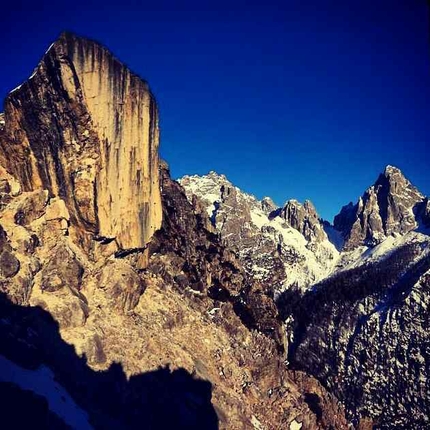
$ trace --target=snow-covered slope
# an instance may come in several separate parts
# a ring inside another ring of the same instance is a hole
[[[430,251],[430,236],[422,232],[412,231],[404,235],[398,234],[394,234],[389,236],[382,242],[374,247],[361,246],[352,251],[341,253],[338,270],[347,270],[357,268],[361,266],[374,264],[382,261],[390,256],[397,249],[404,246],[414,244],[419,245],[422,251],[416,258],[416,260],[425,256],[428,251]]]

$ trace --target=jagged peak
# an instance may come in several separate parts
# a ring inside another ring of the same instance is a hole
[[[391,165],[387,165],[382,173],[381,172],[375,182],[369,187],[365,191],[359,199],[358,204],[362,201],[368,199],[370,195],[377,196],[382,194],[391,195],[413,194],[418,198],[424,199],[424,195],[418,190],[404,174],[400,168]]]
[[[261,203],[261,208],[269,215],[273,212],[277,210],[278,208],[277,206],[271,198],[267,196],[266,196],[262,198]]]
[[[294,206],[301,207],[302,205],[303,204],[296,199],[289,199],[284,203],[283,207],[292,206]]]
[[[208,174],[202,176],[207,176],[227,180],[227,178],[224,174],[216,172],[217,171],[212,170],[208,172]]]
[[[261,199],[261,203],[267,206],[268,206],[272,207],[277,208],[277,206],[271,197],[267,196],[266,196]]]
[[[311,209],[315,211],[316,210],[314,205],[311,200],[307,199],[304,202],[303,206],[306,208]]]
[[[388,164],[378,177],[374,184],[367,189],[355,205],[351,204],[344,206],[334,220],[334,227],[343,233],[347,241],[346,245],[349,250],[360,245],[372,246],[394,233],[404,234],[416,228],[418,220],[416,215],[418,206],[424,200],[424,196],[404,175],[400,168]]]
[[[286,208],[296,207],[296,208],[300,209],[302,208],[309,212],[315,213],[317,215],[316,209],[314,205],[311,200],[307,199],[302,203],[296,199],[290,199],[285,202],[285,203],[283,207]]]
[[[207,174],[197,174],[185,175],[178,179],[179,183],[180,182],[184,180],[208,180],[208,179],[214,182],[226,182],[230,184],[232,184],[224,174],[220,174],[214,170],[210,170]]]
[[[402,171],[399,168],[395,166],[389,165],[387,165],[384,170],[383,174],[386,176],[388,176],[392,174],[401,174],[403,175]]]

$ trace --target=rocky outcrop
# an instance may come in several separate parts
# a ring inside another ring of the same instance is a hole
[[[328,238],[327,237],[314,206],[309,200],[306,200],[303,205],[296,200],[289,200],[280,211],[279,215],[292,227],[299,231],[304,236],[307,241],[314,243],[319,243]]]
[[[0,276],[6,278],[10,278],[15,276],[18,272],[20,268],[20,262],[11,251],[13,250],[8,242],[6,234],[3,228],[0,225]]]
[[[153,409],[149,418],[152,428],[165,428],[165,402],[169,401],[169,413],[176,413],[176,406],[186,414],[175,419],[176,428],[215,428],[230,429],[255,428],[277,429],[295,423],[305,429],[322,429],[329,425],[347,429],[342,406],[312,378],[297,378],[283,366],[283,335],[276,307],[269,292],[249,278],[234,253],[225,249],[206,223],[207,219],[189,203],[181,186],[170,178],[167,167],[163,162],[161,167],[163,211],[163,224],[153,237],[148,248],[148,264],[145,270],[137,270],[134,253],[117,258],[105,250],[113,243],[100,242],[89,252],[64,231],[62,221],[68,220],[64,200],[52,199],[33,218],[31,206],[22,203],[36,191],[16,195],[0,213],[0,224],[5,226],[0,237],[3,252],[22,263],[16,274],[2,282],[1,288],[9,299],[0,296],[2,319],[0,323],[1,353],[16,361],[16,355],[34,367],[34,362],[48,366],[90,419],[90,423],[97,428],[136,428],[148,406],[148,395]],[[25,287],[15,281],[32,263],[34,268]],[[33,249],[22,247],[22,238],[34,235],[38,242]],[[176,389],[169,386],[170,374],[181,375]],[[29,222],[17,224],[15,214],[18,207],[23,208],[22,218]],[[192,386],[206,386],[205,396],[192,390]],[[153,397],[154,392],[163,397],[163,409]],[[183,393],[185,379],[190,384]],[[11,306],[10,299],[21,306]],[[112,408],[112,397],[117,405]]]
[[[265,212],[269,217],[271,213],[275,212],[278,208],[271,198],[266,196],[261,201],[261,207],[264,212]]]
[[[361,245],[373,246],[381,242],[388,236],[392,234],[404,234],[416,228],[418,224],[416,217],[418,208],[425,198],[405,177],[397,167],[387,166],[385,170],[379,177],[373,186],[368,189],[355,205],[351,203],[343,207],[340,213],[334,218],[334,227],[343,233],[345,239],[344,250],[351,250]]]
[[[50,197],[59,197],[64,201],[70,215],[70,222],[84,232],[88,232],[93,236],[114,239],[120,249],[140,249],[145,247],[161,224],[161,208],[158,173],[158,147],[159,139],[157,106],[147,84],[133,73],[100,44],[64,32],[48,50],[30,78],[8,95],[5,102],[4,123],[0,132],[0,163],[21,183],[24,191],[48,190]]]

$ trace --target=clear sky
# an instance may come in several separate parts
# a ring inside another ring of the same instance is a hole
[[[260,198],[268,194],[279,204],[290,198],[312,200],[321,215],[330,221],[343,204],[356,199],[373,182],[387,163],[397,166],[426,194],[430,194],[430,59],[428,11],[425,0],[364,0],[202,1],[80,1],[44,1],[24,2],[16,0],[1,6],[0,14],[2,57],[0,72],[0,98],[28,77],[46,49],[62,30],[69,30],[100,41],[112,50],[119,59],[148,81],[159,102],[162,135],[161,154],[169,163],[174,177],[213,170],[225,174],[236,185]]]

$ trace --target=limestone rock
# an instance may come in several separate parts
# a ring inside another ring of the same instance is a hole
[[[11,251],[13,251],[7,240],[6,232],[0,224],[0,276],[7,278],[11,278],[17,274],[20,268],[20,262]]]
[[[70,219],[69,213],[65,204],[64,200],[58,199],[60,198],[56,198],[51,200],[49,205],[46,210],[46,219],[47,221],[58,220],[64,220],[69,221]]]
[[[7,250],[3,250],[0,254],[0,275],[6,278],[12,277],[16,275],[20,269],[20,262],[11,252]]]
[[[271,198],[269,197],[264,197],[261,201],[261,206],[263,211],[268,215],[277,210],[278,208]]]
[[[87,343],[85,350],[87,358],[90,363],[98,365],[102,364],[106,362],[106,355],[104,351],[103,344],[102,340],[98,334],[94,334],[93,336],[88,338]]]
[[[40,243],[38,236],[31,231],[22,226],[17,225],[10,229],[10,233],[9,237],[11,244],[16,251],[21,254],[33,254]]]
[[[44,214],[46,210],[46,206],[48,202],[48,191],[39,189],[31,192],[23,193],[22,197],[19,202],[15,210],[14,219],[16,224],[21,225],[27,225],[31,223],[35,220],[39,218]]]
[[[11,201],[12,197],[19,195],[21,191],[21,187],[18,181],[14,178],[0,165],[0,210],[2,209]],[[1,140],[1,134],[0,137]]]
[[[114,238],[122,249],[144,248],[161,224],[161,209],[158,174],[158,143],[159,139],[157,106],[147,84],[114,57],[100,44],[64,32],[48,50],[30,78],[8,96],[5,102],[4,123],[0,136],[0,156],[5,168],[19,180],[24,190],[48,189],[50,196],[63,199],[70,214],[71,223],[100,237]],[[18,218],[19,223],[29,221]]]
[[[63,329],[67,329],[80,327],[85,324],[88,313],[87,305],[81,297],[74,294],[69,290],[63,290],[50,293],[47,297],[47,293],[41,295],[36,290],[32,295],[29,303],[33,306],[38,306],[50,313]]]

